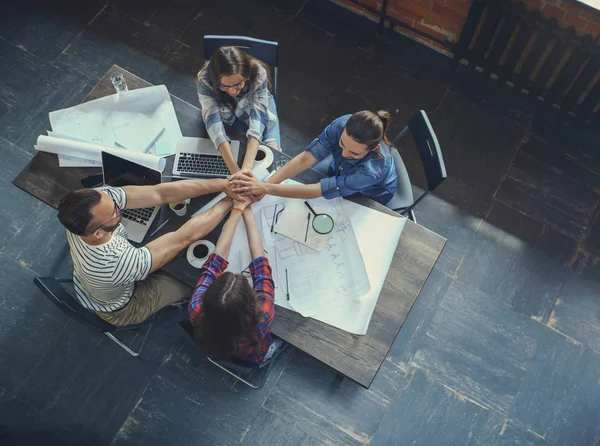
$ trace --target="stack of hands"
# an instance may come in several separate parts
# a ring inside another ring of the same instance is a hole
[[[244,202],[251,203],[256,202],[262,199],[266,192],[264,183],[252,174],[252,172],[244,170],[241,170],[231,176],[228,182],[227,188],[225,192],[230,197],[236,202],[236,207],[238,202]]]

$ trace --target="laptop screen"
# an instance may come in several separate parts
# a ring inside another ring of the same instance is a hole
[[[161,173],[157,171],[103,151],[102,153],[102,164],[104,184],[115,187],[120,187],[130,185],[143,186],[161,184]]]

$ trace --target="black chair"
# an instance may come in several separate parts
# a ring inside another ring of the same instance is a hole
[[[245,51],[248,54],[260,60],[272,68],[273,72],[272,75],[273,95],[276,103],[277,91],[278,52],[278,43],[276,42],[240,36],[230,36],[208,35],[203,38],[204,54],[204,59],[209,60],[215,50],[223,46],[234,46]]]
[[[277,356],[287,348],[287,344],[283,343],[270,359],[259,364],[236,360],[226,361],[216,361],[207,356],[208,361],[235,378],[253,389],[259,389],[263,387],[274,363]],[[199,347],[193,337],[193,329],[189,320],[178,322],[180,333],[186,342],[195,348],[199,350]]]
[[[408,124],[391,142],[391,153],[394,159],[398,182],[397,188],[394,197],[385,206],[404,215],[408,215],[411,220],[415,221],[414,209],[427,195],[441,184],[447,177],[443,156],[436,136],[425,111],[421,110],[410,120]],[[405,135],[410,132],[418,150],[424,170],[428,189],[414,201],[409,175],[395,144]]]
[[[161,320],[167,320],[172,319],[181,314],[181,310],[175,307],[167,307],[161,310],[142,323],[134,325],[122,326],[115,326],[107,322],[101,318],[94,312],[83,307],[69,290],[64,285],[73,283],[72,279],[60,279],[49,277],[38,277],[34,279],[35,285],[43,292],[45,296],[63,311],[67,315],[93,330],[104,334],[112,340],[132,356],[139,356],[155,323]],[[134,331],[145,327],[146,331],[138,351],[135,351],[116,337],[114,333],[126,331]]]

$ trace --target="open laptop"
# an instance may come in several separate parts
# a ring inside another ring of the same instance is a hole
[[[138,164],[111,154],[106,152],[102,152],[102,167],[104,184],[109,186],[120,187],[129,185],[142,186],[156,185],[161,183],[161,173],[153,169]],[[157,207],[136,209],[125,209],[121,211],[122,219],[122,223],[127,232],[129,240],[134,242],[141,243],[161,207]]]
[[[176,155],[173,167],[173,175],[210,178],[229,178],[230,172],[224,160],[210,139],[186,137],[182,137],[179,141],[177,146]],[[233,156],[237,163],[240,145],[239,141],[231,141],[230,144]]]

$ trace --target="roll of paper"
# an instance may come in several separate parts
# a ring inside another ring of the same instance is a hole
[[[166,163],[165,159],[157,156],[136,152],[129,151],[122,149],[66,139],[40,135],[37,140],[36,150],[51,153],[73,157],[90,161],[90,168],[101,163],[101,152],[104,151],[155,170],[162,172]]]

